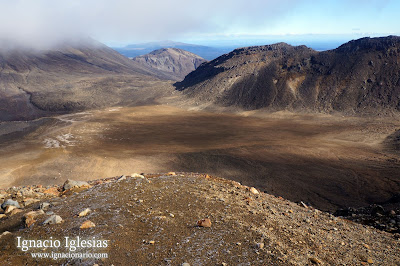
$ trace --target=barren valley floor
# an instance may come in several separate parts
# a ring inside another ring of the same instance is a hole
[[[166,105],[154,105],[138,107],[119,107],[42,119],[29,122],[5,122],[0,124],[0,183],[2,188],[33,184],[61,184],[67,179],[88,180],[141,172],[150,173],[174,171],[199,172],[230,178],[274,195],[284,197],[293,201],[303,201],[323,210],[333,210],[346,206],[359,206],[386,201],[400,190],[400,155],[385,144],[386,138],[400,128],[400,123],[397,119],[344,117],[327,115],[293,114],[288,112],[266,113],[261,111],[230,114],[200,111],[191,111]]]

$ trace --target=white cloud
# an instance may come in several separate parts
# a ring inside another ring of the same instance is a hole
[[[130,41],[173,39],[198,34],[231,33],[256,31],[258,29],[265,29],[272,28],[277,24],[285,23],[285,16],[292,15],[296,7],[303,4],[313,4],[318,1],[304,0],[205,0],[201,1],[181,0],[78,0],[0,0],[0,39],[11,39],[21,44],[39,47],[53,45],[66,39],[73,39],[79,36],[90,36],[105,41],[123,42]],[[367,0],[373,4],[377,4],[377,0]],[[346,1],[356,3],[361,0]]]

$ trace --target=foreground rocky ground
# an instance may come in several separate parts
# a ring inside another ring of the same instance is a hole
[[[180,265],[186,263],[190,265],[348,265],[400,265],[400,243],[398,236],[325,213],[304,204],[298,204],[260,192],[256,189],[244,186],[237,182],[201,174],[171,172],[167,174],[132,175],[85,182],[68,181],[62,186],[43,187],[35,186],[12,188],[0,192],[4,202],[3,207],[5,212],[0,221],[0,261],[5,265],[61,264],[106,265]],[[107,240],[107,246],[79,248],[73,252],[88,253],[107,253],[109,258],[61,259],[57,260],[32,258],[31,252],[68,252],[68,248],[31,248],[25,252],[18,248],[18,237],[22,240],[62,240],[66,237],[75,240],[78,236],[82,239],[97,240]]]

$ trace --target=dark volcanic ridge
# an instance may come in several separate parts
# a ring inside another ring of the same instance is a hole
[[[398,236],[345,220],[303,204],[298,204],[260,192],[256,188],[244,186],[237,182],[201,174],[171,172],[167,174],[135,174],[93,181],[89,183],[69,180],[62,186],[44,188],[40,186],[16,187],[1,191],[6,214],[1,214],[0,233],[0,259],[3,265],[41,264],[56,264],[103,265],[159,265],[163,264],[170,265],[242,265],[250,263],[256,265],[371,265],[399,265],[400,242]],[[59,248],[31,248],[25,252],[17,247],[17,238],[26,239],[45,240],[50,238],[62,241],[67,235],[70,239],[107,240],[107,246],[94,247],[79,247],[74,251],[63,245]],[[31,257],[30,252],[100,253],[108,253],[108,258],[97,259],[91,258],[80,259],[66,258],[56,260]]]
[[[136,63],[144,68],[156,73],[157,77],[164,79],[179,81],[183,80],[185,76],[194,70],[203,63],[207,61],[206,60],[197,55],[187,51],[181,49],[175,48],[163,48],[158,50],[152,51],[151,53],[133,58],[132,60]]]
[[[378,38],[364,38],[346,43],[334,50],[318,52],[305,46],[294,47],[284,43],[263,46],[259,46],[237,49],[232,52],[200,66],[197,70],[191,73],[181,82],[175,84],[177,89],[181,90],[199,104],[206,104],[213,103],[223,106],[233,106],[249,110],[264,108],[271,110],[279,110],[329,112],[340,112],[346,114],[386,114],[400,111],[400,37],[393,36]]]

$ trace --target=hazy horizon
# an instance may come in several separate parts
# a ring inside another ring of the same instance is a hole
[[[164,1],[93,0],[83,1],[18,0],[12,1],[0,0],[3,12],[0,18],[0,37],[17,44],[37,48],[46,48],[68,40],[89,36],[110,46],[120,46],[151,41],[172,40],[188,43],[218,46],[256,44],[269,41],[304,42],[304,36],[311,36],[323,42],[342,36],[339,41],[343,42],[360,37],[375,36],[400,35],[400,22],[397,15],[400,10],[400,2],[391,0],[370,0],[366,1],[356,0],[317,1],[305,0],[255,0],[250,2],[241,0],[202,1],[198,2],[178,0]]]

